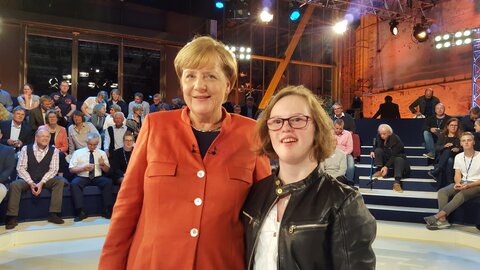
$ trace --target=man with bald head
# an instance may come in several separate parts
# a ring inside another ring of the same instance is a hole
[[[445,124],[451,117],[445,113],[445,107],[443,103],[438,103],[435,107],[435,115],[428,117],[425,121],[425,125],[423,135],[425,142],[425,146],[427,153],[422,155],[430,159],[435,159],[435,144],[438,138],[438,135],[444,130]]]
[[[413,102],[409,105],[409,110],[418,117],[423,115],[425,119],[426,118],[427,118],[434,115],[435,107],[440,101],[437,97],[433,96],[433,89],[431,88],[426,88],[425,91],[424,95],[423,95],[419,97]]]
[[[20,199],[22,192],[29,190],[35,197],[39,196],[44,188],[51,190],[51,198],[49,212],[48,222],[59,224],[65,223],[59,216],[61,212],[63,194],[64,178],[57,176],[59,165],[59,150],[52,146],[49,146],[50,138],[50,132],[44,128],[39,128],[35,134],[35,143],[23,146],[20,152],[17,166],[18,178],[10,184],[10,196],[8,204],[7,215],[6,229],[12,229],[18,225],[17,219],[19,210]]]
[[[384,177],[388,174],[389,168],[393,167],[394,173],[394,179],[393,190],[397,192],[403,192],[401,185],[401,179],[407,175],[408,175],[410,169],[407,161],[403,143],[398,135],[394,134],[392,128],[386,124],[381,124],[378,128],[378,132],[373,150],[370,154],[374,159],[374,164],[376,168],[376,171],[373,176],[375,178],[380,177]]]

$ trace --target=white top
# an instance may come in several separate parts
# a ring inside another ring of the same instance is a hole
[[[69,168],[80,167],[90,164],[90,152],[87,147],[75,150],[72,156],[69,163]],[[96,148],[94,152],[93,151],[94,156],[95,166],[95,177],[102,176],[102,170],[98,160],[101,156],[109,168],[110,166],[109,161],[105,152]],[[78,176],[83,177],[89,177],[89,171],[84,171],[77,173]]]
[[[124,146],[123,141],[123,137],[127,130],[127,126],[124,125],[120,128],[115,127],[117,126],[113,126],[114,144],[114,150],[116,150],[123,147]],[[110,134],[107,129],[106,131],[105,129],[105,135],[103,147],[104,151],[108,151],[112,138],[110,138]]]
[[[92,97],[88,97],[84,102],[84,103],[86,106],[86,110],[89,115],[93,114],[93,108],[94,108],[96,104],[98,104],[97,100],[97,96],[90,96]],[[104,103],[106,102],[101,102]],[[105,105],[106,107],[106,104]]]
[[[278,237],[280,224],[277,220],[277,204],[275,204],[266,217],[261,229],[259,233],[258,243],[255,250],[254,259],[254,270],[276,270],[278,263]]]
[[[21,125],[17,126],[16,126],[14,121],[12,119],[11,124],[11,126],[10,139],[14,140],[18,140],[21,130]]]
[[[108,127],[116,125],[115,124],[113,118],[113,116],[111,115],[107,115],[104,122],[103,129],[104,130],[106,130]],[[124,118],[123,125],[126,125],[126,118]]]
[[[462,181],[474,182],[475,181],[480,180],[480,152],[476,151],[475,152],[473,159],[468,157],[465,157],[464,152],[460,153],[455,156],[454,165],[454,169],[460,169],[462,174]]]

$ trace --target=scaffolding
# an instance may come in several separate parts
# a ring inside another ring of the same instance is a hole
[[[472,44],[473,50],[472,56],[473,54],[472,73],[472,107],[479,107],[480,105],[480,28],[478,28],[474,30],[473,31],[474,36]]]

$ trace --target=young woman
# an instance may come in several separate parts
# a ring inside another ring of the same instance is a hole
[[[440,173],[445,173],[447,181],[451,181],[453,178],[453,160],[456,155],[461,152],[459,122],[458,118],[450,118],[446,123],[443,131],[440,135],[437,142],[436,147],[436,151],[437,161],[433,169],[428,172],[428,175],[436,180],[440,178]],[[440,181],[440,188],[447,184]]]
[[[270,103],[257,124],[260,141],[262,146],[259,152],[279,161],[279,168],[274,174],[253,186],[243,209],[243,216],[245,228],[247,269],[375,269],[375,256],[371,246],[376,234],[376,222],[364,204],[361,195],[351,188],[342,184],[321,170],[319,164],[333,153],[335,146],[331,131],[333,127],[332,122],[314,95],[303,86],[290,86],[280,91]]]
[[[18,96],[17,99],[19,103],[20,107],[21,106],[28,111],[35,108],[39,106],[40,102],[40,97],[36,95],[33,94],[33,87],[32,85],[28,83],[24,85],[23,90],[23,95]]]
[[[107,108],[106,108],[109,113],[110,109],[111,111],[112,105],[116,105],[120,106],[122,112],[126,115],[128,114],[128,106],[126,102],[125,102],[120,94],[120,91],[117,89],[113,89],[110,93],[110,97],[107,102]]]

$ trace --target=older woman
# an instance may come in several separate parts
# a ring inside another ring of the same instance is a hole
[[[231,53],[225,49],[225,45],[208,37],[198,37],[181,49],[174,62],[187,108],[150,114],[145,119],[120,190],[100,260],[99,269],[244,269],[244,250],[243,229],[239,218],[242,205],[253,183],[269,175],[270,171],[268,158],[256,156],[253,151],[255,143],[252,133],[256,122],[227,112],[221,108],[237,78],[237,64]]]
[[[126,121],[126,126],[131,128],[133,130],[133,134],[136,140],[136,138],[137,138],[143,123],[144,119],[143,112],[144,114],[144,109],[142,105],[143,104],[134,104],[132,107],[133,114],[129,115]]]
[[[56,110],[51,109],[46,112],[45,117],[45,121],[47,124],[38,127],[41,128],[47,129],[51,135],[51,140],[50,145],[53,145],[62,152],[68,154],[68,138],[67,134],[66,129],[58,124],[59,117]]]
[[[96,133],[100,136],[97,130],[93,124],[85,121],[85,115],[80,111],[76,110],[72,115],[72,120],[73,124],[68,127],[69,141],[69,154],[73,154],[74,151],[82,148],[87,147],[87,137],[90,132]]]
[[[105,104],[106,106],[106,100],[108,96],[107,92],[103,91],[99,91],[101,92],[98,92],[97,96],[92,96],[87,98],[84,102],[81,108],[81,110],[87,118],[90,118],[93,113],[93,108],[98,104]]]
[[[336,181],[331,176],[320,170],[319,164],[332,154],[335,147],[331,131],[333,127],[330,119],[313,94],[302,86],[295,87],[291,86],[280,91],[270,103],[257,124],[259,136],[262,144],[261,153],[279,161],[279,169],[270,177],[254,185],[247,199],[243,211],[246,239],[246,252],[247,269],[375,269],[375,256],[371,246],[376,234],[376,222],[365,206],[360,194],[351,188]]]
[[[102,133],[105,120],[106,120],[106,105],[102,103],[98,103],[100,104],[96,104],[93,109],[93,114],[92,114],[90,119],[89,120],[95,127],[99,133]]]
[[[40,97],[36,95],[33,94],[33,87],[32,85],[28,83],[24,85],[23,90],[23,95],[18,96],[17,99],[19,103],[19,105],[28,111],[30,110],[38,107],[40,103]]]

